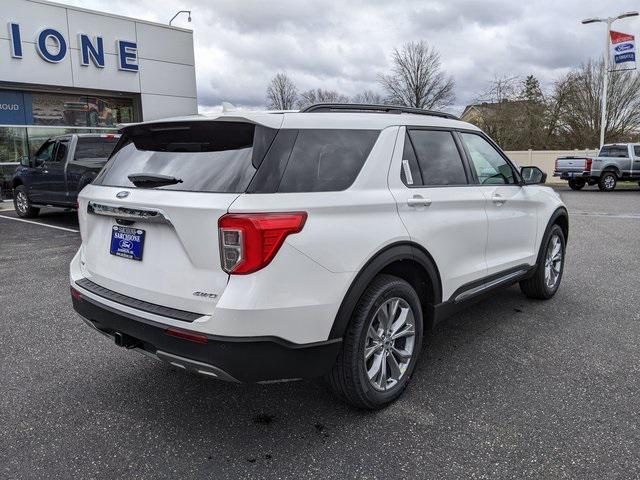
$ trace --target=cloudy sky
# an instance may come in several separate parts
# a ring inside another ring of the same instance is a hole
[[[271,77],[279,71],[288,72],[300,91],[318,87],[337,90],[351,97],[365,89],[380,90],[376,77],[388,69],[393,48],[411,40],[425,40],[440,52],[444,69],[456,81],[456,103],[452,110],[458,114],[464,105],[473,101],[493,77],[534,74],[548,87],[558,76],[604,50],[604,24],[580,25],[581,18],[596,16],[611,16],[640,7],[638,0],[397,0],[340,1],[315,0],[58,0],[84,7],[164,23],[179,9],[193,10],[193,22],[189,24],[184,16],[173,24],[194,29],[199,103],[201,112],[215,110],[224,100],[243,107],[260,108],[265,104],[265,89]],[[616,29],[639,35],[640,17],[617,21]]]

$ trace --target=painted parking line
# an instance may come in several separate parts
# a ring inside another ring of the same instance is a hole
[[[79,230],[47,224],[39,222],[17,218],[12,217],[0,214],[0,218],[4,219],[9,220],[17,221],[32,224],[47,227],[64,231],[76,233],[79,233]]]
[[[640,214],[628,213],[623,213],[619,214],[602,212],[595,212],[573,211],[569,211],[570,215],[586,216],[593,217],[600,217],[622,219],[640,219]]]

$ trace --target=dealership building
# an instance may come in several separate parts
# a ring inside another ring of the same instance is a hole
[[[193,38],[191,30],[78,8],[41,0],[2,0],[0,12],[0,187],[4,196],[10,194],[7,181],[22,158],[33,153],[47,138],[67,133],[115,132],[118,124],[181,115],[197,114],[197,106]]]

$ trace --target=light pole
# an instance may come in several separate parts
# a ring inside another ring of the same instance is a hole
[[[179,11],[173,16],[169,22],[170,27],[171,26],[176,17],[183,13],[187,13],[188,15],[188,22],[191,22],[191,11],[189,10],[183,10]]]
[[[601,112],[600,149],[604,144],[605,136],[606,110],[607,98],[608,82],[610,63],[610,53],[609,49],[610,43],[610,37],[611,25],[617,20],[629,17],[638,16],[639,12],[635,11],[623,13],[615,17],[601,18],[590,18],[582,20],[581,24],[586,24],[603,22],[607,24],[605,43],[604,73]]]

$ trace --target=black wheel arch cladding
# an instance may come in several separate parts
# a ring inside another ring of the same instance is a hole
[[[433,306],[442,302],[442,292],[440,276],[435,263],[429,254],[419,246],[410,242],[402,242],[388,246],[373,256],[359,272],[350,286],[341,304],[330,332],[329,339],[339,338],[343,336],[347,328],[353,312],[359,299],[373,279],[380,273],[386,273],[398,276],[408,281],[417,292],[423,306],[423,314],[426,319]],[[402,270],[405,276],[398,275],[393,269]],[[420,282],[420,288],[416,288],[415,282]],[[421,282],[426,277],[428,284]],[[404,267],[401,262],[408,262]]]

